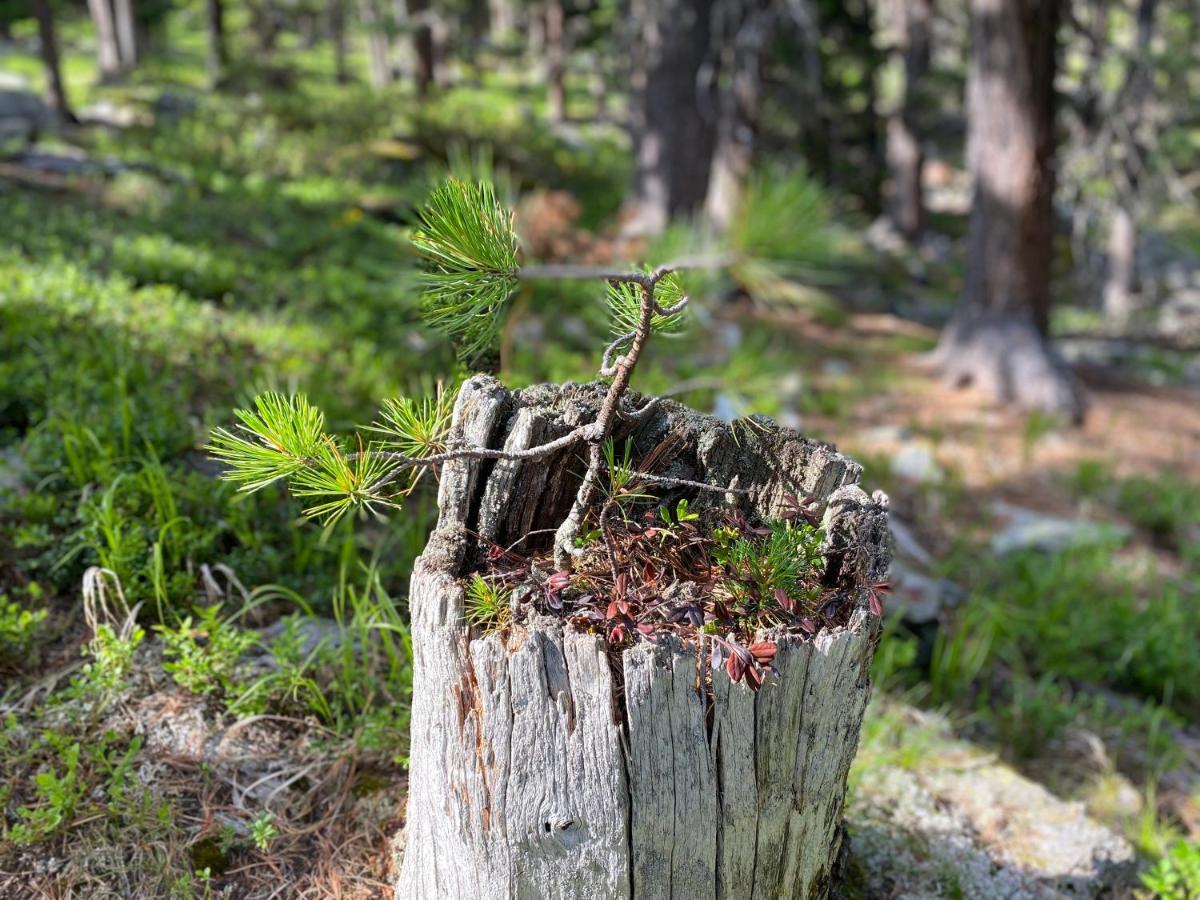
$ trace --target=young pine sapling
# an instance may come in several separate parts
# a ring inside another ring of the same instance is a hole
[[[541,458],[575,445],[586,446],[587,468],[570,511],[557,530],[554,543],[555,565],[564,570],[582,552],[576,541],[587,516],[597,503],[606,470],[604,448],[618,419],[639,420],[657,404],[652,400],[635,410],[625,397],[634,371],[652,335],[678,330],[689,302],[677,273],[683,268],[721,266],[721,259],[692,259],[636,272],[573,266],[521,266],[512,212],[500,203],[491,184],[450,177],[433,190],[411,242],[426,261],[421,306],[427,322],[453,339],[462,358],[469,360],[490,348],[498,336],[505,306],[522,281],[537,279],[591,279],[607,283],[607,302],[615,335],[603,351],[598,374],[610,382],[596,419],[544,444],[515,452],[447,443],[454,396],[446,391],[427,399],[402,398],[385,402],[382,416],[369,429],[375,437],[356,435],[351,446],[326,432],[323,414],[302,395],[263,394],[255,399],[254,409],[235,411],[241,423],[235,430],[216,429],[208,449],[227,466],[225,476],[252,492],[284,479],[294,494],[312,502],[305,513],[329,523],[354,510],[397,509],[424,472],[456,459],[528,460]],[[737,494],[736,488],[638,473],[649,484]]]

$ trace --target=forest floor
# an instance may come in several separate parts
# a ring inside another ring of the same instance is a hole
[[[607,253],[630,159],[613,127],[582,128],[568,141],[545,125],[530,85],[509,79],[462,87],[421,108],[407,92],[332,86],[330,60],[313,56],[290,89],[205,94],[202,49],[194,32],[176,23],[171,61],[150,61],[131,84],[95,87],[88,46],[66,31],[71,88],[128,120],[67,133],[0,166],[0,717],[0,895],[7,897],[386,897],[392,833],[402,817],[411,672],[404,588],[434,511],[428,493],[385,522],[345,523],[329,533],[301,520],[299,506],[277,491],[246,497],[217,479],[202,450],[209,432],[262,387],[305,390],[338,430],[372,419],[382,398],[425,390],[456,371],[448,346],[420,325],[405,231],[434,174],[482,143],[525,194],[523,228],[538,257]],[[947,389],[920,364],[961,284],[961,221],[939,218],[948,251],[920,280],[863,245],[864,218],[799,171],[785,177],[799,268],[815,276],[748,305],[745,284],[705,285],[700,327],[685,340],[654,347],[634,385],[730,418],[761,411],[860,458],[868,487],[885,489],[909,536],[874,672],[877,688],[852,782],[852,812],[877,799],[875,787],[922,770],[934,745],[992,757],[1133,843],[1147,885],[1200,860],[1200,656],[1200,392],[1169,366],[1081,369],[1093,399],[1083,428],[1002,409],[972,392]],[[513,384],[590,377],[606,326],[589,293],[554,284],[518,297],[500,355],[501,377]],[[853,883],[870,897],[912,886],[899,861],[882,870],[862,862]],[[955,872],[924,868],[914,894],[954,895]],[[674,258],[686,233],[643,248],[649,259]],[[4,58],[14,71],[37,72],[36,60],[17,50]],[[1095,315],[1090,303],[1064,290],[1075,318]]]

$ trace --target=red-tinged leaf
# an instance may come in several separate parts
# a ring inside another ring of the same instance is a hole
[[[605,620],[611,620],[617,617],[620,613],[618,602],[614,600],[608,604],[605,615]]]
[[[547,580],[546,584],[552,590],[561,590],[569,584],[570,574],[567,570],[561,570],[552,574]]]
[[[748,649],[750,653],[759,665],[767,665],[771,663],[775,657],[777,652],[777,646],[774,642],[768,641],[761,641],[750,645]]]
[[[643,584],[651,584],[658,579],[658,571],[654,565],[648,562],[643,568],[641,573]]]
[[[789,613],[793,612],[795,606],[794,602],[787,594],[783,588],[777,587],[774,591],[775,598],[780,608]]]
[[[498,545],[492,544],[489,548],[487,555],[487,559],[494,562],[504,556],[506,551]]]
[[[726,672],[732,681],[736,683],[742,678],[746,671],[746,664],[735,654],[731,654],[725,665]]]
[[[817,624],[812,617],[806,616],[801,620],[800,625],[801,629],[811,636],[817,632]]]
[[[755,667],[748,667],[745,673],[745,679],[747,684],[753,691],[757,691],[762,685],[764,678],[763,672]]]
[[[655,629],[654,624],[643,622],[636,626],[638,631],[646,637],[653,636]]]
[[[628,575],[624,572],[619,572],[615,582],[615,591],[618,597],[624,597],[628,591]]]
[[[629,615],[630,611],[630,604],[626,601],[620,599],[616,601],[619,612],[623,615]]]
[[[624,623],[619,623],[610,630],[609,638],[610,642],[615,644],[624,641],[626,634],[626,629]]]
[[[883,613],[883,608],[882,603],[878,594],[873,591],[870,592],[868,597],[869,607],[872,614],[877,617],[881,617]]]
[[[643,532],[643,536],[648,539],[652,539],[658,535],[659,529],[653,527],[649,527]]]

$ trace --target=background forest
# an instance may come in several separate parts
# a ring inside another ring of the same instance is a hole
[[[688,278],[695,316],[686,335],[654,344],[634,386],[731,420],[759,412],[851,453],[892,500],[894,562],[871,704],[851,781],[841,895],[935,897],[1099,895],[1200,897],[1200,64],[1200,6],[1185,0],[373,0],[0,0],[0,757],[0,897],[389,897],[390,836],[402,825],[411,673],[405,582],[436,514],[432,477],[423,480],[401,514],[319,526],[281,489],[239,494],[202,447],[262,390],[304,391],[342,432],[375,419],[380,399],[453,388],[469,369],[495,372],[509,385],[592,378],[607,325],[592,284],[548,281],[521,286],[496,347],[466,362],[420,317],[414,211],[446,171],[492,178],[514,209],[526,262],[612,265],[718,253],[733,264]]]

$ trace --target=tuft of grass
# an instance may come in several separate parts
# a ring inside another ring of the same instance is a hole
[[[511,599],[508,592],[497,587],[480,575],[475,574],[467,585],[465,616],[470,625],[488,631],[502,630],[507,624],[511,616]]]

